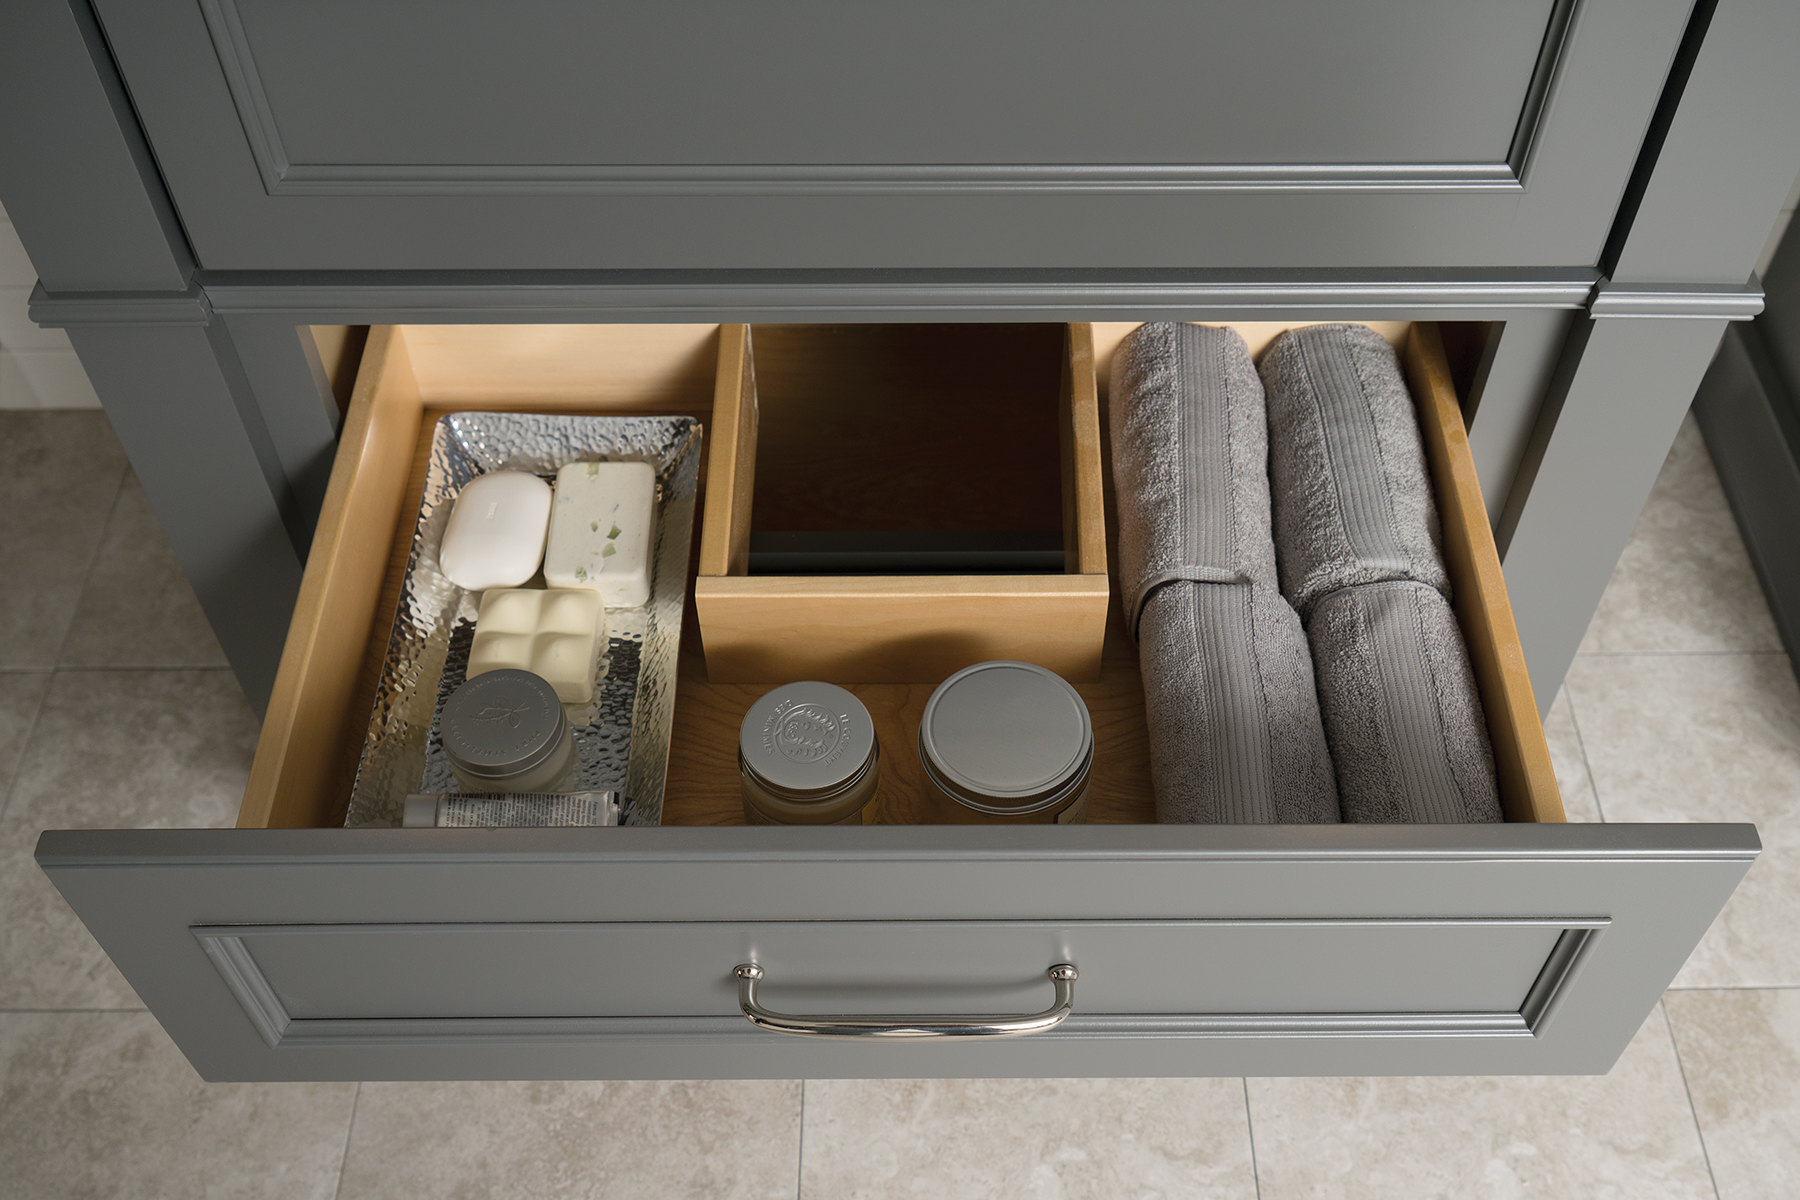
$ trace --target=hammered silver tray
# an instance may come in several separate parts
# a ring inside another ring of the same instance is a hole
[[[433,432],[421,510],[346,821],[347,828],[400,827],[408,794],[459,792],[438,735],[437,718],[444,700],[463,682],[480,596],[449,581],[438,566],[438,547],[456,496],[476,475],[499,470],[526,471],[552,480],[557,468],[574,461],[634,460],[651,462],[658,477],[649,602],[637,609],[608,609],[609,641],[592,704],[567,707],[576,746],[575,790],[619,793],[621,825],[659,825],[672,729],[678,654],[693,522],[702,427],[688,417],[619,417],[467,412],[442,417]]]

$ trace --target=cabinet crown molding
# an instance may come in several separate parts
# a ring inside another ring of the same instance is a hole
[[[1740,285],[1625,283],[1602,279],[1588,305],[1589,316],[1596,319],[1625,317],[1651,318],[1751,320],[1764,310],[1764,295],[1760,282],[1754,277]]]
[[[48,293],[40,281],[30,295],[28,312],[32,321],[44,328],[64,328],[88,326],[205,326],[210,325],[213,311],[203,288],[197,282],[181,292],[78,292]]]

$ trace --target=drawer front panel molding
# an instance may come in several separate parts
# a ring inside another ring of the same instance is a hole
[[[731,972],[713,968],[736,957],[779,972],[788,982],[766,989],[764,1002],[816,1013],[884,1014],[898,1003],[910,1010],[1005,1012],[1041,1005],[1040,957],[1081,958],[1088,987],[1066,1025],[1036,1036],[1355,1037],[1538,1037],[1606,919],[1544,920],[985,923],[827,922],[777,926],[742,923],[495,925],[210,926],[192,931],[269,1047],[572,1038],[595,1043],[635,1039],[759,1040],[737,1011]],[[848,971],[864,975],[860,988],[843,983]]]
[[[808,4],[698,5],[708,27],[696,42],[693,11],[480,6],[459,15],[457,40],[394,19],[403,6],[356,4],[354,22],[251,0],[201,0],[210,36],[268,195],[695,194],[807,194],[1185,190],[1519,189],[1580,0],[1504,5],[1387,2],[1336,11],[1289,1],[1245,12],[1142,4],[1111,8],[1109,44],[1095,44],[1078,3],[1009,3],[857,10]],[[1104,118],[1125,72],[1165,77],[1169,88],[1125,127]],[[1259,38],[1259,29],[1299,19],[1321,27],[1315,42]],[[762,117],[721,137],[721,114],[746,108]],[[1397,103],[1432,117],[1399,126],[1383,118]],[[442,111],[464,117],[452,141],[426,114]],[[1434,72],[1394,71],[1422,52],[1442,62]],[[1081,55],[1106,59],[1072,75],[1064,64]],[[480,41],[481,72],[456,70]],[[1267,124],[1246,121],[1245,107],[1265,110]],[[996,61],[1000,35],[1012,43],[1006,63]],[[1415,41],[1386,36],[1404,27]]]
[[[923,8],[704,0],[678,6],[433,5],[404,0],[291,7],[259,0],[98,0],[97,11],[201,266],[208,269],[406,269],[942,267],[1269,267],[1593,265],[1690,13],[1685,0],[1541,0],[1512,4],[1392,0],[1346,8],[1307,0],[1220,7],[1133,0],[1101,11],[1067,0],[930,0]]]
[[[402,924],[210,926],[193,930],[229,983],[228,963],[246,985],[238,999],[266,995],[285,1020],[528,1018],[734,1015],[738,1009],[732,966],[753,961],[770,973],[762,998],[774,1009],[816,1013],[1003,1012],[1041,1007],[1045,965],[1068,960],[1082,972],[1078,1012],[1111,1015],[1188,1012],[1283,1017],[1305,1013],[1518,1012],[1562,937],[1574,929],[1604,929],[1605,919],[1149,921],[1145,922],[690,922],[634,924]]]

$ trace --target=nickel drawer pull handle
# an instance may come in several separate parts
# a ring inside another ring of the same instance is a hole
[[[870,1017],[836,1016],[813,1017],[781,1014],[763,1008],[756,1000],[756,986],[765,974],[762,968],[752,962],[736,966],[741,1010],[753,1026],[774,1032],[801,1037],[907,1039],[947,1037],[1002,1038],[1022,1036],[1055,1028],[1071,1014],[1073,1003],[1073,983],[1077,977],[1076,967],[1065,962],[1048,968],[1047,975],[1054,987],[1053,1006],[1042,1012],[1020,1016],[876,1016]]]

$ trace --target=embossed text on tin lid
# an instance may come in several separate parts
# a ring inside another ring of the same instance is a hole
[[[801,792],[830,789],[848,780],[864,766],[873,743],[872,723],[866,708],[852,693],[834,684],[810,681],[784,685],[761,697],[746,714],[740,733],[740,757],[757,775],[778,789]]]

